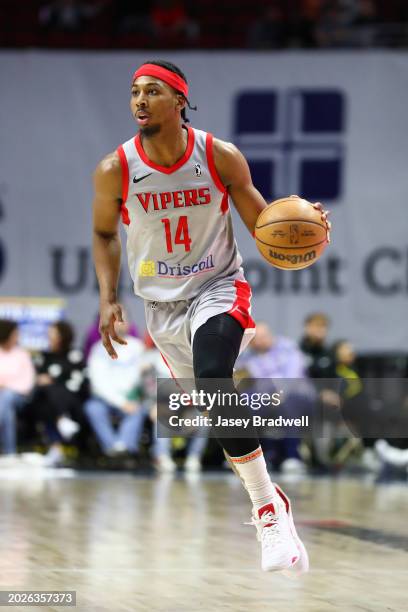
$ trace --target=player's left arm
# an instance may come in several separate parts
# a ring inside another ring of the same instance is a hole
[[[240,216],[250,232],[254,235],[257,218],[264,208],[268,205],[263,197],[253,184],[248,164],[244,156],[235,145],[214,138],[213,144],[214,162],[218,173],[224,185],[227,189]],[[312,205],[321,212],[322,219],[326,222],[328,233],[328,239],[330,242],[330,234],[331,224],[327,219],[329,212],[324,209],[321,203],[317,202]]]
[[[214,138],[213,147],[214,161],[217,171],[222,182],[227,189],[240,216],[249,231],[253,234],[258,216],[267,205],[266,201],[253,184],[248,164],[244,156],[235,145]]]

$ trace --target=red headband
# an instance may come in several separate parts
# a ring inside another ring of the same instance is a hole
[[[133,76],[133,81],[137,78],[141,76],[151,76],[156,77],[163,81],[178,91],[184,94],[187,99],[188,95],[188,86],[186,82],[178,75],[171,71],[163,67],[152,64],[144,64],[139,68],[137,69]]]

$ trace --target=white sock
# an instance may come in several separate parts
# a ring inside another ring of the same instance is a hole
[[[268,473],[266,464],[261,446],[259,446],[256,450],[240,457],[229,457],[249,494],[251,500],[255,509],[258,509],[263,506],[274,501],[278,495]]]

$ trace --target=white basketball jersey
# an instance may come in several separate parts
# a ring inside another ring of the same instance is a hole
[[[190,299],[199,293],[203,285],[215,277],[227,276],[239,270],[242,261],[234,238],[228,194],[217,173],[213,157],[213,135],[189,127],[187,148],[182,158],[172,167],[159,166],[148,159],[143,149],[139,134],[126,142],[118,148],[123,177],[122,218],[127,234],[127,246],[128,262],[136,294],[147,300],[167,302]]]

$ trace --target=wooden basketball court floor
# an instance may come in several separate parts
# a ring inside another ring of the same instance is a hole
[[[77,607],[17,607],[18,610],[77,610],[94,612],[149,611],[308,612],[354,611],[389,612],[408,610],[408,542],[407,519],[408,488],[406,484],[376,485],[369,481],[354,479],[303,479],[297,482],[280,482],[293,500],[296,523],[310,553],[311,572],[302,579],[290,580],[277,573],[263,573],[259,568],[260,552],[253,527],[242,524],[249,519],[250,506],[240,483],[232,474],[210,474],[187,480],[182,477],[137,477],[127,474],[94,474],[78,475],[69,471],[33,471],[14,474],[3,470],[0,476],[1,499],[0,520],[2,551],[0,558],[0,589],[76,590]]]

